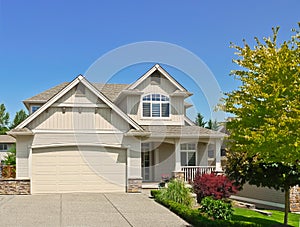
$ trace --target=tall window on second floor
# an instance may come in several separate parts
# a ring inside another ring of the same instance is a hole
[[[158,117],[156,118],[165,117],[169,117],[170,115],[170,104],[169,97],[159,94],[151,94],[143,96],[142,101],[142,116],[145,117]]]

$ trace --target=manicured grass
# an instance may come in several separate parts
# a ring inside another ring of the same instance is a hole
[[[232,220],[244,222],[249,223],[254,223],[263,226],[272,226],[280,224],[282,224],[284,219],[284,212],[272,210],[267,210],[272,213],[272,216],[266,216],[257,212],[249,210],[249,209],[238,208],[234,208],[234,214],[232,218]],[[289,220],[288,224],[292,226],[299,227],[300,225],[300,215],[298,214],[294,214],[290,213],[289,216]]]
[[[225,221],[227,220],[216,220],[214,221],[199,212],[198,209],[188,207],[170,200],[163,199],[160,195],[162,191],[156,190],[152,190],[151,194],[155,199],[158,202],[165,206],[172,211],[191,224],[196,227],[210,226],[223,227],[237,227],[248,226],[246,227],[255,226],[268,227],[281,226],[283,222],[284,218],[284,212],[272,210],[265,210],[273,213],[270,217],[257,212],[248,209],[242,208],[234,208],[234,212],[231,220]],[[295,214],[289,213],[289,220],[288,225],[296,227],[300,227],[300,214]]]

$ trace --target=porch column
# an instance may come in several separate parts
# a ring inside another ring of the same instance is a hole
[[[174,175],[175,179],[178,179],[184,181],[184,173],[181,169],[181,160],[180,145],[180,141],[181,140],[177,139],[175,141],[175,170],[173,172],[173,177]]]
[[[180,146],[180,140],[175,140],[175,169],[174,171],[176,172],[181,171],[181,161]]]
[[[215,150],[216,166],[216,172],[222,172],[221,159],[221,148],[222,140],[220,139],[216,139],[215,142],[215,148],[214,146]]]

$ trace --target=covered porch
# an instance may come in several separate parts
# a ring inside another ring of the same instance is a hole
[[[192,181],[198,171],[203,174],[205,173],[220,172],[222,171],[221,160],[221,147],[223,138],[223,134],[195,126],[186,126],[181,128],[181,130],[179,134],[173,131],[170,133],[165,133],[163,137],[159,131],[153,132],[158,127],[152,127],[151,137],[145,138],[141,141],[141,166],[142,178],[144,183],[151,182],[159,182],[167,178],[171,178],[181,173],[185,181]],[[213,151],[214,157],[213,165],[209,165],[209,160],[208,153]],[[183,131],[183,128],[188,129],[194,129],[193,134],[189,130],[188,133]],[[202,134],[199,133],[200,130]]]

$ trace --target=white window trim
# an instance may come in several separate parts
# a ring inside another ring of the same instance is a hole
[[[188,143],[180,143],[180,155],[181,157],[181,153],[186,153],[187,156],[186,159],[188,163],[188,153],[190,153],[194,152],[195,154],[195,166],[197,166],[198,160],[197,144],[198,143],[192,143],[186,142]],[[182,144],[193,144],[195,145],[195,149],[191,150],[190,150],[187,148],[186,150],[182,150],[181,147]],[[187,167],[189,166],[188,164]],[[184,167],[183,165],[182,167]]]
[[[149,93],[142,96],[141,97],[141,119],[153,119],[162,120],[160,119],[166,120],[171,119],[171,106],[170,97],[167,95],[159,93]],[[152,115],[152,104],[160,104],[160,117],[153,117],[152,116],[148,117],[144,116],[143,104],[145,103],[149,103],[150,105],[150,115]],[[168,111],[169,115],[170,116],[166,117],[161,116],[162,114],[162,104],[169,104],[169,109]],[[168,98],[168,101],[163,101],[161,100],[157,101],[153,101],[152,99],[152,95],[154,94],[158,94],[156,95],[164,96]],[[150,100],[143,100],[144,97],[150,95]]]

